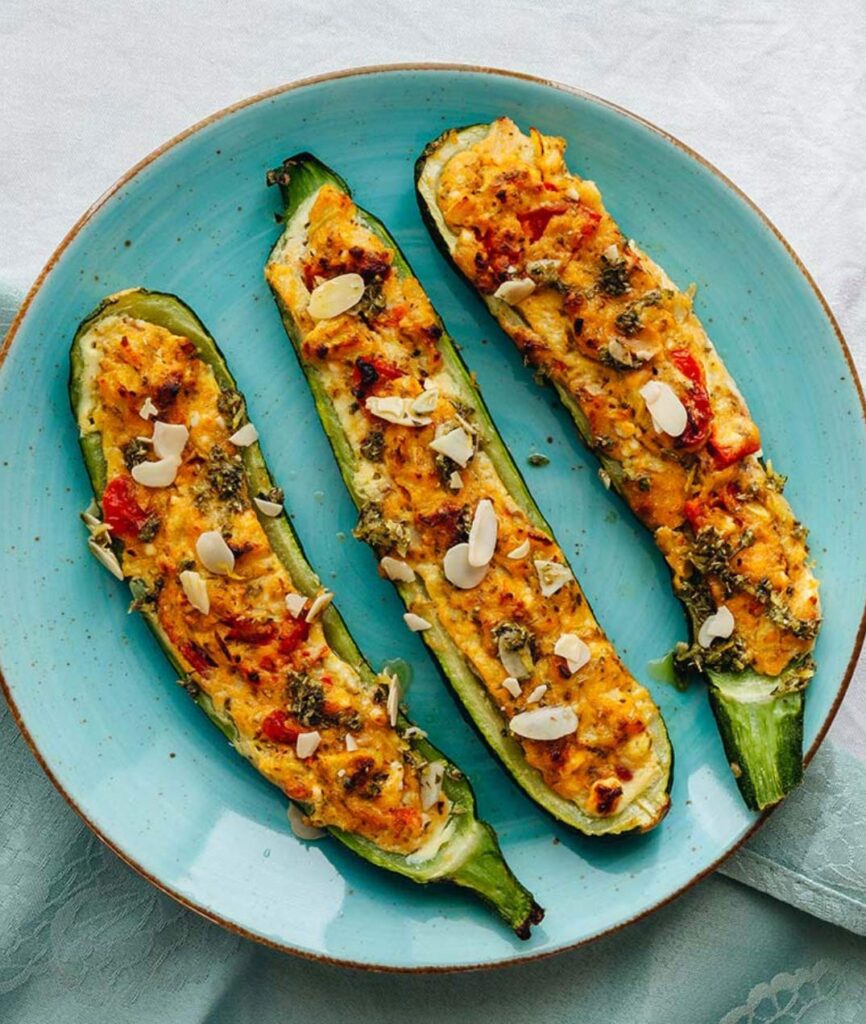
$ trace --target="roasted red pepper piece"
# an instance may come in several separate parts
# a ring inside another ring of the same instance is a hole
[[[120,536],[137,535],[148,520],[148,514],[139,504],[135,496],[135,484],[129,476],[118,476],[110,481],[103,492],[102,505],[104,520],[114,532]]]
[[[275,709],[262,721],[261,730],[263,735],[272,742],[290,744],[295,743],[301,731],[289,721],[287,712],[280,709]]]
[[[380,380],[393,380],[405,375],[405,371],[382,359],[372,356],[357,358],[352,372],[352,394],[360,400],[365,399],[376,387]]]
[[[277,631],[276,623],[272,621],[257,621],[253,619],[241,618],[233,618],[229,623],[230,627],[224,639],[239,641],[256,645],[260,645],[268,642],[273,639]]]
[[[689,380],[689,386],[682,398],[688,417],[688,422],[685,430],[678,440],[685,447],[696,447],[704,444],[708,440],[713,414],[706,388],[702,369],[691,353],[683,349],[670,351],[670,359],[679,372]]]
[[[530,211],[516,214],[518,221],[531,242],[537,241],[544,233],[551,219],[555,216],[565,213],[568,208],[567,204],[562,203],[541,206]]]
[[[194,670],[204,675],[210,668],[215,667],[216,663],[204,648],[192,641],[191,641],[180,646],[181,653]]]
[[[278,650],[281,654],[286,655],[292,654],[300,644],[306,640],[309,634],[310,628],[310,624],[303,619],[299,619],[288,624],[284,629],[280,637]]]

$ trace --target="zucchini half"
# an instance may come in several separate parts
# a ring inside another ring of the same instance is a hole
[[[538,804],[558,820],[585,835],[596,836],[648,831],[661,821],[669,809],[673,757],[665,724],[657,708],[646,729],[656,750],[660,769],[658,775],[623,809],[607,817],[597,817],[586,812],[548,786],[539,771],[528,763],[522,748],[508,730],[507,721],[465,657],[435,616],[431,628],[421,633],[444,676],[473,723],[517,783]],[[474,412],[473,421],[484,449],[511,496],[533,524],[553,536],[504,443],[467,368],[440,319],[442,333],[437,343],[445,368],[456,383],[460,401]],[[289,158],[267,176],[268,185],[278,184],[284,205],[284,232],[272,249],[267,265],[279,263],[282,250],[294,233],[304,231],[307,213],[319,189],[327,184],[351,196],[349,185],[335,172],[307,152]],[[318,369],[302,358],[300,330],[291,313],[276,291],[272,289],[288,336],[295,349],[346,486],[359,509],[365,500],[355,486],[356,457]],[[392,253],[392,268],[401,278],[414,277],[411,267],[387,228],[374,216],[358,206],[357,217]],[[427,591],[418,577],[413,583],[394,583],[408,608]]]
[[[728,760],[745,803],[751,810],[761,810],[778,802],[802,780],[802,747],[805,683],[811,673],[807,659],[795,658],[779,676],[763,675],[751,670],[720,672],[705,667],[710,701]],[[438,184],[443,169],[454,156],[486,138],[491,124],[477,124],[447,131],[427,145],[415,164],[416,196],[422,218],[438,248],[457,272],[463,274],[452,257],[457,238],[450,230],[437,203]],[[596,453],[613,487],[622,495],[623,476],[621,464],[596,450],[587,418],[573,396],[554,379],[553,384],[588,448]],[[529,327],[518,309],[492,295],[478,293],[507,334],[518,336]],[[682,597],[687,610],[692,643],[696,641],[700,620]]]
[[[454,809],[446,826],[450,833],[434,855],[413,864],[413,857],[382,849],[365,837],[333,827],[327,829],[336,839],[370,863],[420,883],[447,880],[472,890],[488,902],[521,938],[529,938],[531,926],[541,920],[544,912],[507,866],[492,828],[476,817],[474,793],[466,777],[416,730],[408,737],[411,746],[426,761],[442,760],[447,764],[443,788]],[[192,310],[173,295],[134,288],[106,298],[79,326],[72,344],[69,389],[74,418],[89,399],[84,391],[86,376],[82,340],[96,323],[106,317],[125,315],[160,326],[193,342],[197,357],[211,368],[221,390],[235,389],[235,382],[216,343]],[[286,513],[273,519],[258,512],[258,518],[272,548],[300,592],[312,598],[320,589],[318,578],[309,564]],[[186,682],[198,705],[240,753],[239,734],[229,714],[220,714],[183,664],[179,653],[163,630],[154,611],[145,603],[140,612],[182,681]],[[323,629],[333,651],[357,670],[365,686],[376,686],[376,674],[360,653],[343,620],[332,605],[323,615]],[[106,465],[100,432],[80,432],[80,445],[97,503],[106,485]],[[258,442],[241,449],[249,497],[268,492],[274,485]],[[142,582],[131,578],[130,587],[134,597],[141,596]],[[397,726],[402,735],[411,723],[401,714]],[[122,566],[123,545],[115,539],[114,552]]]

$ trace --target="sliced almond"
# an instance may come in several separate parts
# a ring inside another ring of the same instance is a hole
[[[251,422],[247,422],[230,436],[229,441],[237,447],[248,447],[257,441],[259,436],[256,428]]]
[[[285,604],[287,609],[293,618],[299,618],[307,603],[307,597],[298,593],[288,593],[285,598]]]
[[[400,694],[400,689],[399,682],[396,676],[392,675],[389,679],[389,683],[387,701],[387,710],[389,721],[392,727],[396,726],[398,717]]]
[[[132,467],[131,474],[133,479],[144,486],[152,488],[159,488],[170,486],[175,480],[180,463],[179,458],[169,457],[153,461],[143,461]]]
[[[606,490],[610,490],[611,486],[611,478],[608,472],[603,468],[598,468],[598,476]]]
[[[298,735],[296,743],[296,754],[299,759],[305,759],[311,756],[318,747],[321,741],[321,736],[319,732],[315,730],[308,732],[302,733]]]
[[[735,624],[734,616],[727,606],[723,604],[712,614],[705,619],[698,630],[698,644],[704,648],[709,648],[715,638],[725,639],[731,636],[734,630]]]
[[[536,290],[536,283],[530,277],[518,279],[510,280],[501,283],[494,293],[494,297],[500,299],[510,305],[516,305],[525,299]]]
[[[570,706],[551,706],[528,710],[513,717],[509,724],[512,732],[524,738],[543,741],[553,741],[576,732],[578,725],[577,715]]]
[[[480,583],[487,573],[489,565],[483,565],[477,568],[471,565],[468,558],[469,544],[464,542],[451,547],[446,553],[443,560],[443,569],[446,579],[454,585],[461,589],[472,589]]]
[[[464,469],[474,454],[474,443],[470,434],[461,426],[456,428],[436,438],[430,442],[429,447],[435,451],[446,456]]]
[[[114,576],[120,580],[124,579],[123,571],[117,558],[113,550],[109,547],[98,543],[92,537],[88,539],[88,547],[93,556]]]
[[[502,685],[512,697],[517,698],[521,695],[522,690],[520,684],[516,678],[512,676],[508,676],[502,681]]]
[[[554,647],[554,654],[565,659],[572,675],[589,662],[591,656],[589,648],[584,641],[574,634],[570,633],[563,633],[558,639]]]
[[[500,638],[498,645],[498,653],[500,661],[508,675],[519,680],[525,679],[532,675],[533,663],[528,642],[521,647],[516,649],[510,647],[504,638]]]
[[[432,628],[432,623],[420,616],[411,612],[403,614],[404,621],[409,629],[414,632],[424,631]]]
[[[180,583],[187,599],[194,609],[205,615],[209,613],[210,603],[207,582],[197,571],[185,570],[179,574]]]
[[[158,459],[174,458],[179,461],[189,437],[189,430],[182,424],[172,424],[159,421],[155,421],[152,438],[154,453]]]
[[[307,841],[315,841],[326,837],[328,833],[324,830],[308,824],[302,811],[294,804],[290,804],[288,808],[287,815],[293,834],[298,838]]]
[[[527,704],[531,704],[536,703],[541,700],[549,687],[545,684],[540,684],[534,688],[527,698]]]
[[[310,295],[307,311],[312,319],[321,320],[333,318],[350,309],[358,303],[364,293],[365,287],[363,278],[356,272],[339,275],[316,286]]]
[[[468,540],[468,561],[470,566],[477,567],[487,566],[493,556],[496,545],[498,530],[498,520],[492,502],[488,499],[481,499],[477,504]]]
[[[560,563],[548,560],[535,560],[534,564],[539,581],[542,596],[547,597],[552,596],[568,583],[574,580],[573,574],[568,567]]]
[[[261,513],[267,517],[271,518],[275,518],[281,515],[283,511],[283,505],[258,497],[254,497],[254,503]]]
[[[212,530],[201,533],[196,542],[196,553],[200,562],[208,571],[217,575],[228,575],[234,570],[235,562],[235,557],[219,530]]]
[[[617,244],[611,244],[604,250],[603,255],[608,262],[617,262],[620,258],[620,251]]]
[[[358,746],[357,742],[355,738],[351,733],[347,733],[345,740],[345,747],[347,752],[355,752],[358,750]]]
[[[396,425],[418,427],[428,425],[432,420],[427,416],[414,414],[412,410],[414,399],[395,396],[370,396],[365,401],[365,408],[378,418]]]
[[[439,399],[439,390],[434,386],[427,388],[425,383],[425,389],[422,394],[411,400],[410,407],[410,412],[416,416],[422,416],[431,413],[436,409]]]
[[[455,470],[449,475],[449,486],[451,490],[457,492],[463,487],[463,480],[459,472]]]
[[[684,405],[671,387],[664,382],[651,380],[642,387],[639,392],[644,401],[652,419],[653,425],[656,431],[665,433],[672,437],[678,437],[682,435],[688,423],[688,415]]]
[[[527,539],[507,553],[506,557],[512,560],[519,560],[524,558],[530,553],[530,543],[529,539]]]
[[[440,760],[426,764],[420,774],[420,794],[421,806],[423,810],[428,810],[437,803],[440,798],[445,774],[445,763]]]
[[[404,561],[388,556],[384,556],[379,563],[380,567],[385,575],[389,580],[410,583],[415,581],[416,577],[414,570]]]
[[[139,417],[146,421],[158,415],[158,409],[149,396],[148,395],[138,412]]]
[[[321,614],[333,601],[335,595],[331,591],[324,589],[315,597],[304,620],[308,623],[313,623]]]

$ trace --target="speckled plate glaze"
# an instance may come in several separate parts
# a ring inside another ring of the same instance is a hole
[[[792,505],[810,528],[827,613],[806,708],[806,750],[814,752],[841,698],[862,638],[866,555],[860,518],[866,481],[866,436],[860,392],[843,339],[806,272],[766,219],[719,173],[665,133],[594,97],[544,81],[483,69],[403,66],[344,73],[285,87],[214,116],[171,142],[132,171],[75,225],[38,281],[9,337],[0,382],[0,515],[6,600],[0,624],[0,653],[8,699],[45,770],[94,831],[151,882],[223,925],[301,955],[388,969],[440,969],[501,964],[548,954],[593,938],[657,907],[714,867],[759,822],[740,802],[701,686],[685,692],[648,682],[665,715],[676,753],[672,811],[659,829],[643,837],[592,841],[560,828],[516,789],[463,720],[419,639],[404,628],[397,596],[377,574],[370,550],[351,538],[354,515],[261,272],[277,230],[278,195],[264,186],[265,171],[299,149],[310,149],[346,177],[360,201],[388,223],[478,376],[494,416],[576,569],[599,617],[636,676],[648,680],[647,664],[684,636],[684,621],[659,554],[616,497],[606,491],[551,391],[537,387],[475,297],[440,258],[419,220],[412,189],[412,164],[424,144],[444,129],[502,115],[568,138],[570,166],[597,181],[615,217],[681,285],[698,283],[697,308],[762,425],[764,449],[787,474]],[[498,829],[507,858],[549,912],[529,942],[521,943],[476,901],[448,887],[418,887],[374,869],[332,842],[303,844],[287,828],[285,799],[238,757],[187,697],[140,620],[127,614],[128,592],[90,558],[77,514],[90,500],[66,393],[68,348],[77,323],[106,293],[136,284],[177,293],[197,311],[220,342],[241,385],[309,555],[338,600],[349,626],[374,664],[398,656],[412,664],[411,712],[472,776],[482,813]],[[544,469],[525,466],[532,451],[550,456]]]

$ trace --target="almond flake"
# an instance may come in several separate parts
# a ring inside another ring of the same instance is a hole
[[[197,571],[186,570],[180,573],[179,578],[184,594],[191,605],[202,614],[209,614],[210,604],[207,583]]]
[[[358,303],[364,293],[365,287],[363,278],[358,273],[347,273],[335,277],[318,284],[310,294],[307,311],[312,319],[321,320],[333,318],[350,309]]]
[[[113,550],[109,547],[100,544],[92,537],[88,539],[88,545],[89,549],[95,558],[114,576],[120,580],[124,579],[123,571],[117,558]]]
[[[735,622],[734,618],[728,607],[723,604],[712,614],[703,621],[698,632],[698,644],[704,648],[709,648],[715,638],[725,639],[731,636],[734,630]]]
[[[591,655],[587,644],[573,633],[563,633],[558,639],[554,647],[554,654],[565,659],[572,675],[589,662]]]
[[[530,553],[530,542],[528,538],[519,545],[508,552],[506,557],[512,560],[519,560],[524,558]]]
[[[443,569],[446,579],[454,585],[461,589],[472,589],[480,583],[488,572],[489,564],[478,567],[470,565],[468,557],[469,543],[464,542],[451,547],[446,553],[443,560]]]
[[[500,661],[508,675],[519,680],[527,678],[532,675],[533,663],[528,641],[518,649],[511,647],[503,636],[498,643],[498,653]]]
[[[314,731],[299,734],[296,743],[296,754],[299,759],[305,759],[311,756],[318,747],[321,741],[321,736],[319,732],[314,730]]]
[[[434,386],[427,387],[427,382],[425,382],[425,389],[422,394],[411,400],[410,407],[410,412],[416,416],[422,416],[431,413],[436,409],[439,399],[439,390]]]
[[[464,469],[474,454],[474,443],[470,434],[460,426],[430,441],[429,447],[435,451],[446,456]]]
[[[473,567],[486,567],[492,559],[495,550],[498,531],[498,520],[492,502],[488,499],[481,499],[477,504],[469,534],[467,554],[469,565]]]
[[[414,570],[404,561],[388,556],[384,556],[379,563],[380,567],[387,578],[393,581],[410,583],[415,581],[416,577]]]
[[[445,772],[445,762],[437,761],[426,764],[420,774],[420,794],[421,806],[424,811],[428,810],[437,803],[441,795]]]
[[[285,598],[285,605],[292,617],[298,619],[307,603],[307,597],[298,593],[288,593]]]
[[[611,478],[608,472],[603,468],[598,468],[598,475],[605,489],[609,490],[611,487]]]
[[[517,698],[520,696],[522,691],[518,680],[512,676],[508,676],[503,680],[502,685],[512,697]]]
[[[658,432],[667,434],[672,437],[678,437],[682,435],[688,423],[688,415],[684,405],[671,387],[663,382],[652,380],[644,385],[639,391],[651,416],[654,428]]]
[[[289,804],[287,815],[293,833],[297,838],[308,841],[313,841],[321,839],[327,836],[327,831],[308,824],[302,811],[294,804]]]
[[[334,593],[324,588],[315,598],[306,616],[305,622],[311,623],[331,604],[334,598]]]
[[[557,562],[546,560],[535,560],[534,564],[540,584],[542,596],[547,597],[553,596],[565,585],[573,581],[573,574],[567,566]]]
[[[463,480],[459,472],[455,470],[449,475],[449,486],[452,491],[459,491],[463,485]]]
[[[257,441],[259,436],[256,428],[251,422],[247,422],[234,433],[230,436],[229,441],[237,447],[248,447]]]
[[[179,424],[172,424],[159,421],[155,421],[152,438],[154,453],[158,459],[173,458],[179,460],[189,437],[189,432],[186,426]]]
[[[170,457],[152,461],[143,461],[132,467],[131,474],[133,479],[144,486],[152,488],[160,488],[169,486],[174,482],[180,463],[180,459]]]
[[[549,687],[545,684],[541,684],[536,686],[527,698],[527,704],[531,704],[536,703],[541,700]]]
[[[397,722],[400,696],[400,689],[399,682],[396,676],[392,675],[389,679],[387,702],[387,710],[389,721],[392,727],[396,726]]]
[[[258,497],[254,497],[254,503],[261,513],[267,517],[274,518],[280,516],[283,511],[283,505]]]
[[[139,417],[146,421],[158,415],[158,409],[149,396],[145,400],[138,412]]]
[[[219,575],[228,575],[234,570],[235,562],[235,557],[219,530],[212,530],[201,533],[196,542],[196,553],[199,560],[209,572]]]
[[[403,615],[404,621],[409,629],[414,632],[424,631],[432,628],[432,624],[424,618],[412,612],[408,612]]]
[[[347,733],[345,740],[345,747],[347,752],[355,752],[358,750],[358,746],[357,742],[355,738],[351,733]]]
[[[530,739],[544,741],[553,741],[576,732],[578,725],[578,718],[571,706],[549,706],[522,712],[510,720],[510,730],[517,735]]]
[[[407,727],[403,734],[406,739],[416,737],[422,739],[427,737],[427,733],[422,729],[414,725]]]
[[[366,399],[365,404],[366,409],[378,418],[396,425],[418,427],[424,426],[433,421],[427,416],[413,415],[412,406],[415,399],[396,396],[371,396]]]
[[[536,288],[536,283],[529,277],[512,280],[508,280],[499,285],[494,293],[494,297],[499,299],[512,306],[518,304],[534,292]]]

